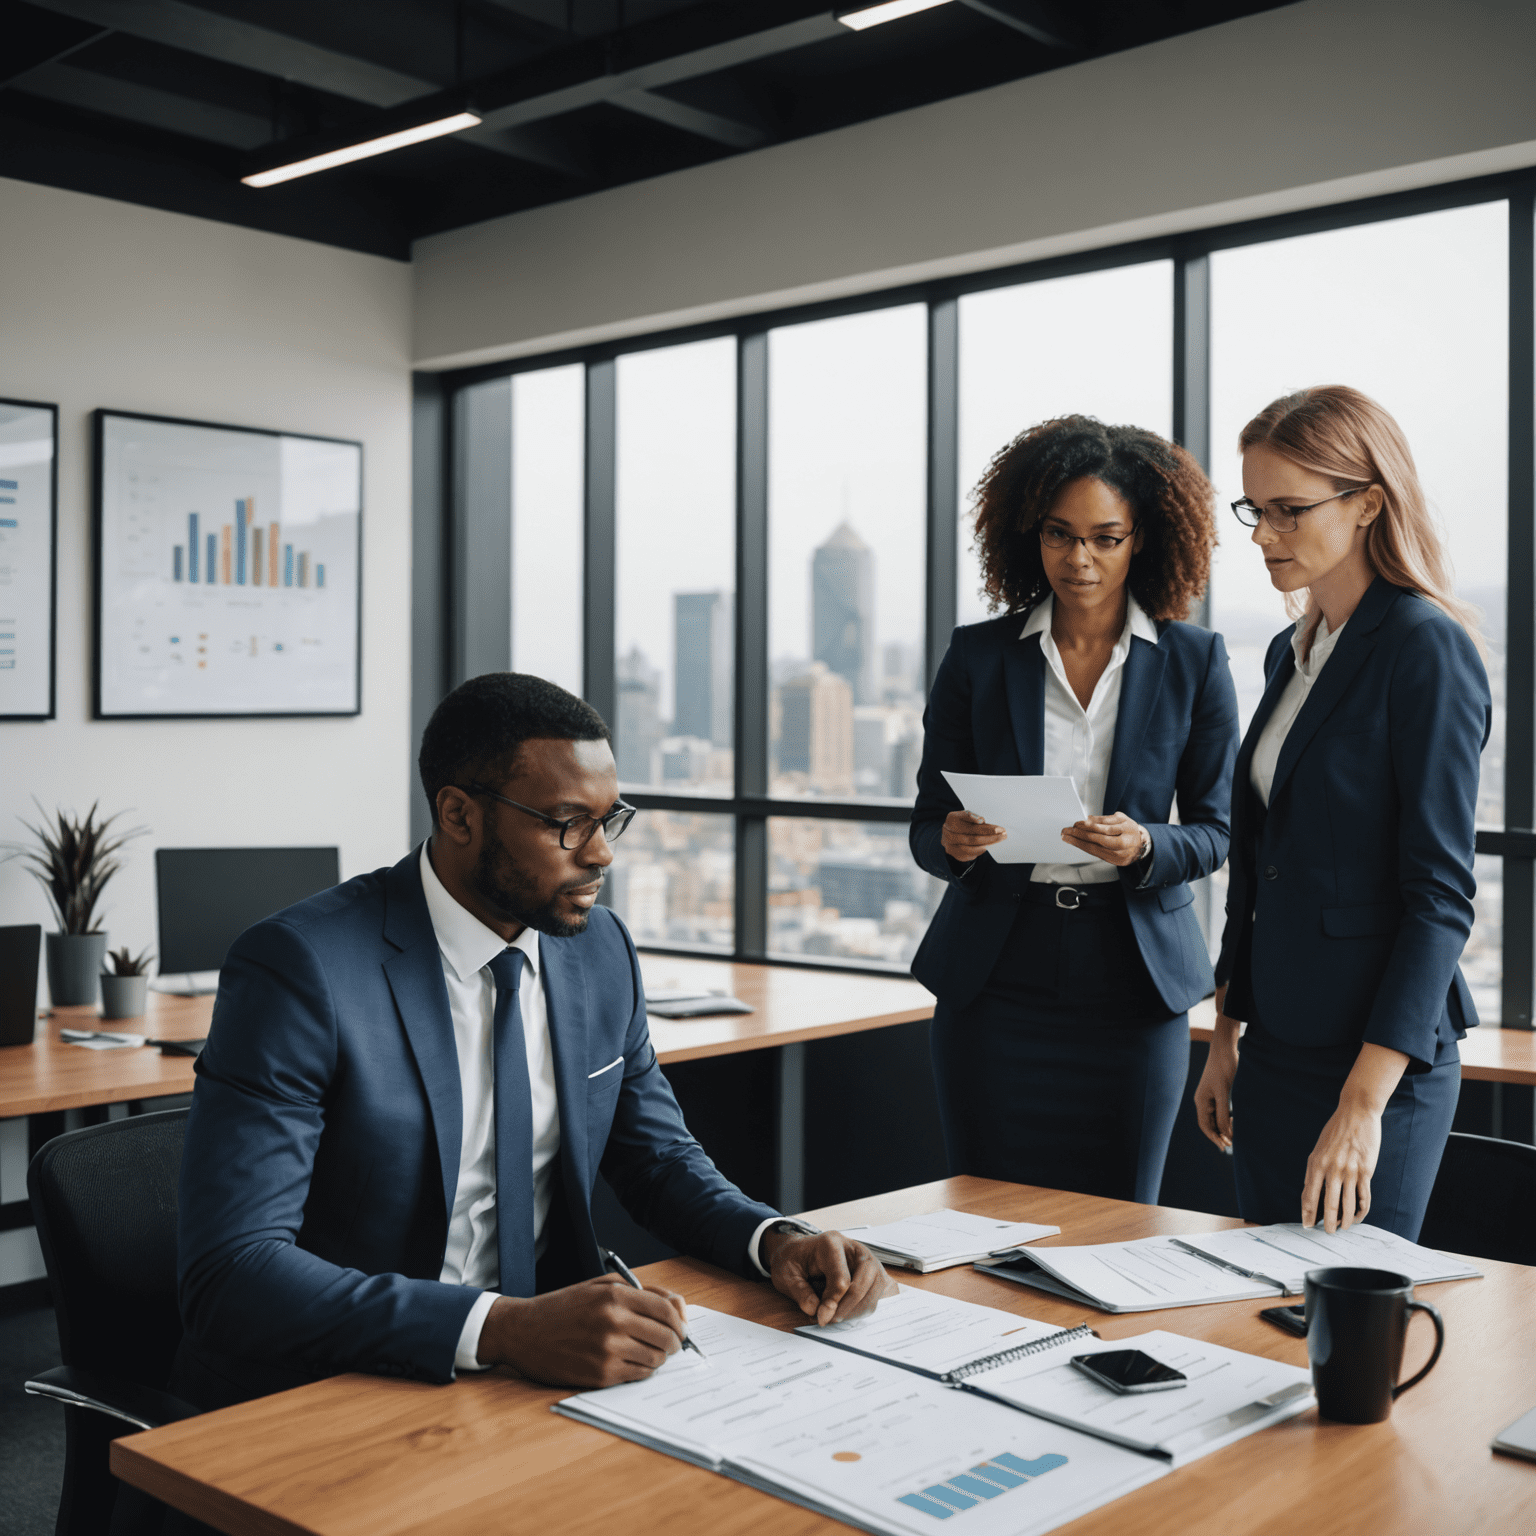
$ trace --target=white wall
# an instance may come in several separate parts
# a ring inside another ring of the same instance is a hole
[[[409,269],[400,263],[74,193],[0,179],[0,394],[60,405],[57,718],[52,722],[0,724],[0,843],[26,836],[16,816],[36,816],[32,801],[84,811],[93,801],[153,830],[127,850],[127,866],[107,890],[104,921],[113,942],[141,948],[156,944],[152,850],[156,845],[340,844],[343,877],[398,859],[407,848],[410,654]],[[339,719],[140,722],[91,720],[91,410],[98,406],[359,439],[365,444],[363,707],[360,717]],[[40,890],[15,861],[0,864],[0,923],[51,922]]]
[[[1536,4],[1508,0],[1309,0],[1206,30],[845,129],[426,239],[415,246],[414,355],[423,368],[464,365],[834,296],[1536,163]]]

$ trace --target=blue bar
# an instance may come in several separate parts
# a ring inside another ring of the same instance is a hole
[[[193,512],[188,514],[189,535],[188,540],[188,580],[192,583],[199,583],[199,553],[200,549],[199,532],[199,513]],[[210,569],[210,579],[213,574]]]
[[[323,563],[317,563],[316,568],[316,584],[317,588],[323,588],[325,584],[325,567]]]
[[[960,1510],[976,1506],[980,1501],[950,1488],[946,1485],[940,1484],[927,1487],[922,1492],[935,1500]]]
[[[287,543],[284,548],[283,585],[292,588],[294,575],[294,551],[292,543]]]
[[[946,1520],[956,1511],[945,1505],[940,1504],[919,1494],[909,1494],[899,1497],[897,1501],[922,1512]]]
[[[8,479],[0,479],[0,490],[15,490],[19,489],[19,481]]]
[[[1068,1458],[1063,1455],[1049,1453],[1028,1461],[1023,1459],[1012,1453],[1004,1453],[991,1459],[996,1463],[1007,1467],[1028,1477],[1034,1477],[1066,1463]]]
[[[968,1473],[964,1473],[950,1479],[947,1485],[981,1499],[990,1499],[1001,1495],[1005,1490],[998,1486]]]
[[[1026,1477],[1005,1469],[995,1462],[988,1462],[971,1469],[981,1476],[1009,1488],[1020,1486],[1029,1481]]]
[[[183,557],[184,553],[183,546],[178,545],[173,547],[173,581],[180,583],[183,579]]]
[[[216,581],[216,566],[217,534],[211,533],[206,536],[206,582],[213,585]]]
[[[18,527],[18,520],[14,518],[0,518],[0,527],[9,528],[14,528]]]
[[[236,499],[236,533],[235,584],[246,585],[247,531],[249,498]]]

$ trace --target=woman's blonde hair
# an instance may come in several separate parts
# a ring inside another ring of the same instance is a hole
[[[1238,439],[1241,452],[1263,445],[1301,467],[1331,480],[1338,491],[1378,484],[1384,493],[1383,509],[1366,531],[1366,556],[1373,570],[1387,581],[1425,598],[1462,625],[1482,653],[1479,610],[1454,596],[1449,558],[1430,514],[1409,445],[1396,420],[1377,401],[1346,385],[1312,387],[1276,399],[1245,426]],[[1299,617],[1305,593],[1286,597],[1293,617]]]

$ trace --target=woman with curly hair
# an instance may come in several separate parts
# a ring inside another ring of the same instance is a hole
[[[1491,698],[1472,611],[1453,596],[1447,562],[1401,428],[1377,402],[1345,385],[1306,389],[1273,402],[1241,432],[1244,498],[1232,504],[1297,622],[1272,640],[1265,662],[1266,690],[1250,724],[1237,764],[1226,928],[1219,960],[1215,1038],[1195,1098],[1200,1124],[1211,1141],[1232,1151],[1240,1212],[1251,1222],[1322,1222],[1328,1232],[1364,1221],[1416,1240],[1456,1109],[1460,1077],[1458,1039],[1479,1021],[1459,962],[1473,919],[1475,821],[1481,753],[1491,726]]]
[[[1148,431],[1073,415],[1032,427],[996,456],[976,491],[976,532],[988,596],[1004,616],[956,630],[930,695],[910,843],[917,863],[949,886],[911,970],[938,998],[930,1038],[950,1171],[1154,1203],[1188,1066],[1187,1008],[1212,990],[1212,970],[1193,908],[1192,882],[1210,874],[1226,859],[1231,780],[1238,739],[1236,697],[1221,636],[1181,621],[1205,588],[1215,539],[1212,486],[1187,452]],[[963,808],[942,775],[946,772],[1071,776],[1089,815],[1060,834],[1065,847],[1089,862],[1000,863],[989,853],[1007,834]]]

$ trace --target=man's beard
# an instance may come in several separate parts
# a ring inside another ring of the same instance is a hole
[[[510,857],[488,826],[481,851],[469,880],[470,885],[492,911],[504,920],[517,922],[552,937],[562,938],[578,936],[587,929],[590,913],[582,910],[570,917],[561,914],[555,905],[561,896],[573,890],[588,887],[603,878],[603,869],[595,866],[579,880],[560,887],[548,901],[540,904],[536,886],[529,874]]]

